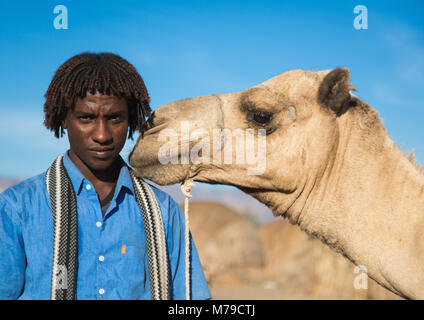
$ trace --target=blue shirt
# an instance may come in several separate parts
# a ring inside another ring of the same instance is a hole
[[[127,166],[121,168],[113,199],[103,217],[99,201],[93,186],[80,172],[69,158],[66,151],[63,161],[73,185],[77,199],[78,223],[78,260],[77,299],[151,299],[143,222],[141,212],[135,199],[133,186]],[[51,207],[45,181],[45,172],[13,186],[0,194],[0,299],[50,299],[53,252],[53,224]],[[185,266],[184,217],[177,203],[165,192],[151,186],[158,201],[163,218],[168,248],[170,271],[171,295],[172,299],[185,299]],[[191,289],[192,299],[209,299],[210,294],[193,240],[191,238]]]

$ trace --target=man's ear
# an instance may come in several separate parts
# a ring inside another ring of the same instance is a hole
[[[61,123],[61,127],[64,129],[67,129],[67,123],[66,119],[67,118],[63,119]]]
[[[357,90],[353,85],[349,84],[350,76],[349,70],[346,68],[338,68],[328,73],[323,79],[318,92],[318,100],[323,106],[332,109],[338,116],[344,112],[349,108],[351,99],[350,90]]]

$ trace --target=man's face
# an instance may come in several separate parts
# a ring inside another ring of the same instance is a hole
[[[104,170],[110,168],[119,155],[125,143],[128,130],[128,107],[125,99],[111,95],[104,95],[97,92],[93,95],[88,92],[86,97],[83,99],[78,98],[73,109],[69,111],[62,125],[67,130],[70,147],[70,156],[77,156],[90,170]]]

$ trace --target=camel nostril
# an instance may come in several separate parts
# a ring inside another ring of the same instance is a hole
[[[149,135],[157,132],[168,126],[169,120],[167,117],[160,116],[158,117],[156,112],[155,110],[143,125],[143,129],[144,135]]]
[[[153,127],[153,123],[150,120],[150,118],[146,120],[142,125],[142,132],[146,132],[147,131]]]
[[[148,129],[154,127],[154,120],[156,116],[156,115],[155,111],[153,111],[150,116],[147,120],[146,123],[148,127]]]
[[[150,127],[145,131],[144,132],[144,136],[150,135],[155,133],[167,127],[167,123],[164,123],[163,121],[163,123]]]

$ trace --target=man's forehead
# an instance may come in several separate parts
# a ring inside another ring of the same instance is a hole
[[[102,94],[97,91],[93,94],[87,91],[86,97],[82,99],[78,98],[74,106],[74,110],[85,109],[98,109],[99,107],[104,108],[110,109],[113,111],[123,109],[127,110],[127,105],[126,101],[123,97],[119,97],[111,94],[111,95]]]
[[[108,94],[110,95],[100,93],[99,91],[95,91],[95,93],[93,94],[89,91],[87,91],[86,96],[83,100],[92,101],[110,101],[114,100],[116,101],[120,100],[121,101],[125,101],[125,99],[123,97],[117,96],[113,94]]]

